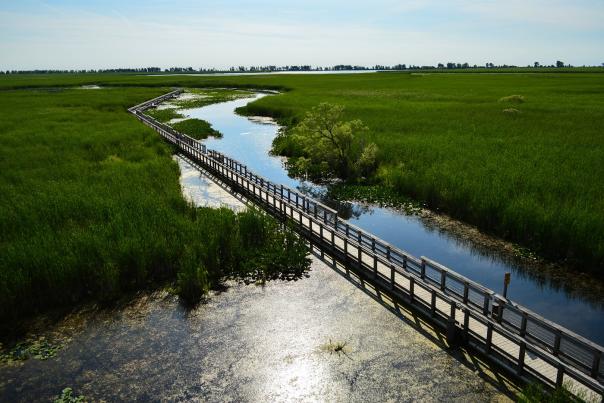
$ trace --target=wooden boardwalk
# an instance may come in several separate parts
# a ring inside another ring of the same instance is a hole
[[[375,284],[392,290],[407,303],[432,319],[433,323],[446,329],[451,342],[464,342],[523,379],[536,380],[551,387],[567,385],[576,393],[584,391],[594,400],[601,401],[604,394],[604,366],[602,359],[604,348],[540,316],[426,257],[417,258],[339,218],[336,211],[296,191],[274,183],[248,170],[246,166],[220,153],[208,149],[201,143],[145,115],[144,111],[180,94],[178,90],[128,109],[141,121],[155,130],[187,156],[230,187],[232,192],[239,193],[276,216],[294,222],[298,231],[309,240],[312,246],[329,255],[372,280]]]

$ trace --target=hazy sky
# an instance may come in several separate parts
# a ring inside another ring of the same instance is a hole
[[[538,61],[543,64],[551,64],[558,60],[577,65],[599,65],[604,62],[604,0],[379,0],[357,1],[329,0],[275,1],[271,0],[237,1],[220,0],[178,1],[148,0],[89,0],[0,0],[0,69],[141,67],[158,66],[227,67],[233,65],[294,65],[305,64],[327,66],[338,64],[433,64],[451,61],[482,65],[486,62],[526,65]]]

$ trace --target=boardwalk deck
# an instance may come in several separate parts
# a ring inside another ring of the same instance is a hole
[[[356,269],[380,284],[398,293],[407,303],[423,311],[437,324],[447,329],[454,339],[460,338],[478,351],[507,368],[518,376],[539,381],[549,386],[571,385],[575,391],[585,390],[600,401],[604,393],[602,356],[604,348],[536,314],[426,257],[417,258],[399,249],[339,218],[335,211],[317,201],[284,186],[275,184],[252,172],[244,165],[220,153],[208,149],[201,143],[145,115],[144,110],[181,93],[176,91],[128,109],[141,121],[151,127],[186,155],[240,194],[281,218],[286,218],[297,224],[297,230],[320,250]]]

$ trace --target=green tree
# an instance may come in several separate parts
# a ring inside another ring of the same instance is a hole
[[[335,175],[344,179],[350,179],[360,176],[368,176],[375,168],[377,160],[378,148],[374,143],[365,144],[363,134],[369,129],[359,120],[343,121],[344,107],[340,105],[321,103],[306,114],[305,118],[292,131],[293,140],[301,148],[304,155],[297,159],[296,166],[298,173],[304,173],[310,171],[326,176]]]

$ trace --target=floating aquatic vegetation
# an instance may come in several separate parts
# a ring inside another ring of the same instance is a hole
[[[54,400],[54,403],[82,403],[86,402],[86,398],[82,395],[78,396],[74,396],[74,393],[72,388],[66,387],[68,388],[63,389],[61,394],[58,398]]]
[[[46,360],[55,356],[62,347],[62,345],[51,342],[45,337],[43,336],[36,339],[31,339],[20,342],[10,349],[0,353],[0,361],[3,362],[10,363],[18,361],[23,361],[32,358],[40,360]],[[2,345],[0,343],[0,350],[2,349]]]

